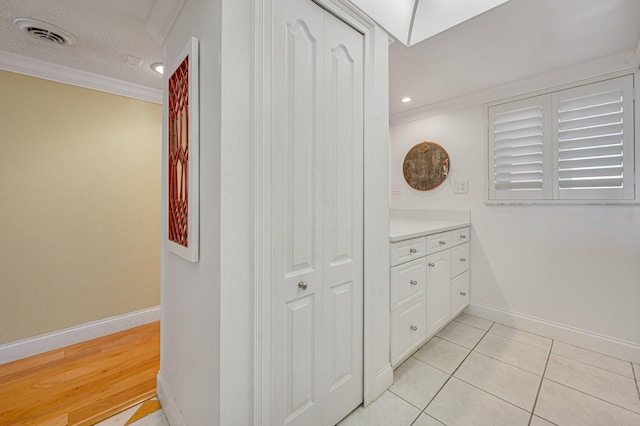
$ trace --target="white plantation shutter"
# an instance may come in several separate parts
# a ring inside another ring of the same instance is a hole
[[[489,200],[570,200],[603,201],[635,200],[635,180],[633,74],[516,101],[489,106]]]
[[[557,112],[557,145],[554,175],[558,183],[554,192],[557,199],[595,199],[608,200],[633,199],[633,76],[627,76],[561,91],[556,94],[554,102]]]
[[[491,140],[490,147],[492,162],[490,166],[490,199],[539,199],[548,198],[549,194],[548,176],[545,158],[548,156],[544,141],[549,132],[545,112],[548,108],[548,101],[544,96],[540,96],[506,104],[490,107],[489,112],[490,116],[489,131]]]

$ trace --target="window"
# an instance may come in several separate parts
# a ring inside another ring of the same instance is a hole
[[[518,100],[489,106],[489,200],[504,201],[584,201],[611,202],[635,199],[633,74]]]

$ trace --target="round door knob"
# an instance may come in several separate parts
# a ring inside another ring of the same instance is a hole
[[[418,251],[414,248],[412,248],[408,251],[410,251],[410,253],[414,254]]]
[[[302,290],[307,290],[308,286],[308,284],[306,282],[302,281],[298,283],[298,288]]]
[[[466,258],[460,258],[461,263],[462,262],[465,262],[466,260]]]
[[[412,331],[416,331],[417,330],[417,326],[413,325],[411,325],[410,328]]]
[[[444,245],[447,243],[445,241],[441,240],[439,242],[440,245]]]
[[[429,268],[430,267],[434,267],[435,265],[435,263],[428,263]]]
[[[462,296],[466,296],[467,293],[465,292],[460,292],[461,297]]]
[[[415,286],[419,283],[415,280],[411,280],[410,283],[411,285]]]
[[[466,239],[466,235],[460,235],[460,239]]]

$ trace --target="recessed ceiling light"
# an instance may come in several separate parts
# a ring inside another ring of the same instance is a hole
[[[158,62],[159,63],[154,63],[150,65],[150,68],[156,72],[162,75],[163,73],[163,64]]]
[[[408,103],[412,101],[412,98],[410,97],[403,97],[401,100],[402,103]]]

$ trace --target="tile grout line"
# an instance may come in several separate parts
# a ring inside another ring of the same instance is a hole
[[[528,424],[530,425],[533,418],[536,407],[539,399],[542,386],[545,379],[546,372],[553,349],[553,346],[556,340],[552,339],[544,369],[541,377],[540,382],[534,403],[532,407]]]
[[[633,373],[635,381],[639,399],[640,399],[640,381],[639,383],[640,378],[636,372],[636,370],[633,362],[631,362],[632,373]]]
[[[466,360],[469,356],[475,349],[482,340],[489,332],[495,323],[495,321],[484,333],[480,339],[476,343],[469,351],[469,352],[462,360],[458,365],[451,373],[447,379],[438,390],[421,411],[421,415],[423,413],[429,416],[442,423],[439,419],[425,412],[427,408],[439,394],[446,385],[451,379],[455,373]]]
[[[557,353],[553,354],[557,356],[592,368],[624,378],[635,381],[635,375],[633,369],[633,365],[631,365],[631,370],[634,377],[632,378],[628,376],[623,375],[609,369],[598,366],[600,365],[595,365],[585,362],[579,360],[570,356]],[[624,362],[632,364],[630,361],[624,361]]]
[[[567,388],[584,395],[603,402],[609,405],[628,411],[637,415],[640,415],[640,412],[638,412],[610,401],[606,400],[601,397],[590,394],[584,391],[560,382],[547,378],[546,380]]]

